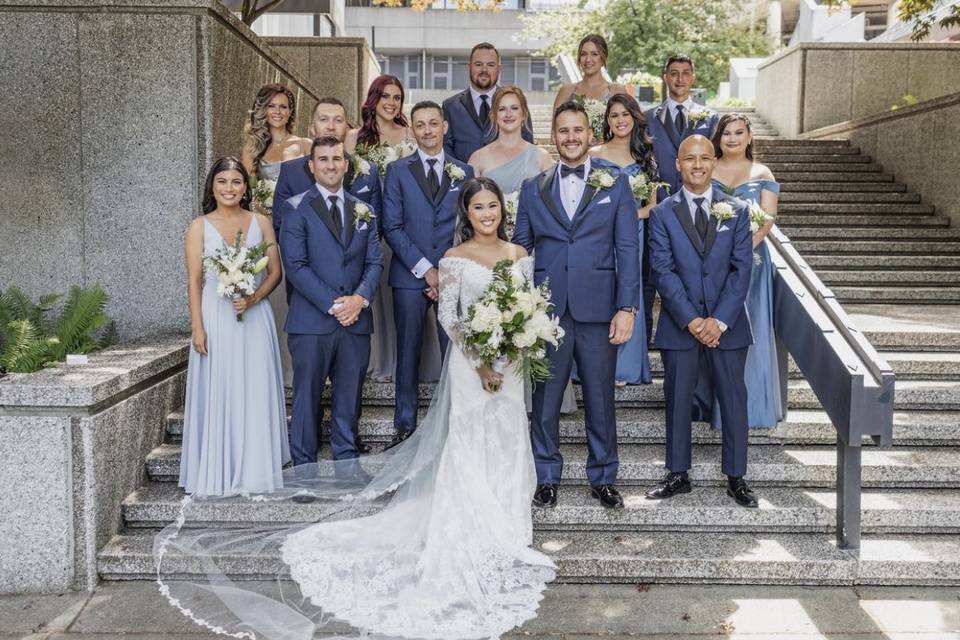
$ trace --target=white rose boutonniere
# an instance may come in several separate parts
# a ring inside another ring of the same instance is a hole
[[[719,229],[723,222],[732,219],[736,217],[733,206],[729,203],[725,202],[716,202],[711,205],[710,212],[717,220],[717,229]]]
[[[370,162],[362,157],[358,154],[351,155],[351,161],[353,173],[350,183],[352,184],[361,176],[369,176],[371,171],[371,166]]]
[[[354,207],[354,222],[356,230],[362,230],[367,224],[371,223],[376,216],[372,212],[372,211],[368,205],[362,202],[357,202]]]
[[[711,117],[711,113],[709,110],[697,107],[689,111],[688,116],[688,120],[691,126],[695,127],[705,120],[709,119]]]
[[[595,189],[610,189],[615,183],[615,177],[607,170],[598,168],[591,171],[586,182],[587,184]]]
[[[444,170],[451,181],[451,183],[463,180],[465,178],[465,174],[464,170],[451,162],[447,162],[444,167]]]

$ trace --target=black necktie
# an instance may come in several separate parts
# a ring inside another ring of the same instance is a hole
[[[426,161],[429,166],[427,178],[428,183],[431,193],[431,198],[435,198],[439,190],[439,181],[435,167],[438,160],[430,158]]]
[[[479,112],[479,116],[482,126],[486,127],[488,123],[490,110],[489,100],[489,96],[485,94],[480,94],[481,104]]]
[[[705,198],[702,197],[698,198],[694,198],[693,200],[696,206],[695,221],[695,226],[701,241],[705,241],[708,228],[708,218],[703,206]]]
[[[577,176],[581,179],[584,179],[585,173],[585,165],[582,164],[576,167],[570,167],[564,163],[560,165],[561,178],[565,178],[571,174],[575,174]]]
[[[684,109],[683,105],[677,105],[677,114],[675,122],[676,127],[678,132],[680,136],[683,136],[686,128],[686,124],[684,116]]]
[[[335,195],[331,195],[329,198],[330,210],[338,237],[342,240],[343,238],[343,220],[338,205],[339,196]]]

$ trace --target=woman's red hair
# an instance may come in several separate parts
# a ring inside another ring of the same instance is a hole
[[[407,120],[403,113],[402,109],[405,98],[405,91],[399,78],[391,75],[379,75],[371,84],[364,102],[361,108],[361,116],[362,124],[357,136],[357,143],[370,146],[380,144],[380,132],[377,124],[376,109],[386,87],[392,85],[396,86],[400,90],[401,100],[400,110],[394,119],[395,123],[404,127],[408,126]]]

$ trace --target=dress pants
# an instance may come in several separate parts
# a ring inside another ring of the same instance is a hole
[[[417,425],[418,391],[421,353],[425,325],[428,311],[436,314],[436,306],[424,293],[422,289],[393,288],[393,309],[396,328],[397,348],[395,382],[395,429],[399,434],[414,430]],[[441,355],[445,357],[449,339],[438,322],[437,326]]]

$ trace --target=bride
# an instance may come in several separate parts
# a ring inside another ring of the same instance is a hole
[[[298,507],[317,508],[299,524],[228,530],[202,526],[210,520],[210,501],[185,498],[180,519],[157,536],[155,552],[160,591],[189,618],[215,632],[249,640],[307,640],[333,619],[380,638],[451,639],[496,638],[535,616],[546,584],[555,577],[555,566],[547,556],[532,548],[531,500],[536,480],[524,402],[524,382],[510,366],[501,372],[474,365],[458,345],[462,342],[461,320],[470,304],[484,293],[497,262],[508,259],[519,274],[531,280],[533,264],[523,248],[506,240],[503,195],[494,181],[484,177],[467,180],[461,189],[456,245],[440,261],[439,319],[452,341],[431,405],[421,427],[405,442],[381,454],[350,461],[327,461],[296,467],[285,474],[283,490],[249,500],[267,503],[301,495],[332,499]],[[277,580],[273,589],[242,589],[226,577],[232,563],[244,555],[283,560],[274,571],[287,569],[301,594],[290,594],[291,583]],[[208,576],[208,585],[166,581],[164,571],[190,572],[191,560]],[[208,601],[212,592],[220,601],[200,614],[198,601]]]

